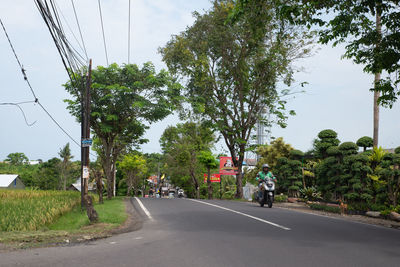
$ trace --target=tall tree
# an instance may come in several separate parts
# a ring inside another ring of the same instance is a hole
[[[92,73],[91,108],[90,125],[96,137],[100,140],[99,151],[107,181],[107,195],[110,200],[113,194],[115,163],[118,157],[123,150],[135,144],[143,142],[142,136],[146,128],[145,123],[150,123],[158,121],[169,115],[178,103],[174,100],[179,99],[180,85],[174,81],[167,71],[163,70],[157,73],[152,63],[148,62],[141,68],[133,64],[122,65],[112,64],[107,67],[98,66]],[[80,122],[81,116],[81,87],[69,82],[64,86],[71,95],[73,100],[66,100],[70,111]],[[76,74],[78,81],[85,78],[81,74]]]
[[[61,165],[61,175],[62,189],[65,190],[66,190],[68,175],[69,173],[70,161],[73,157],[71,154],[69,143],[68,143],[61,149],[60,149],[59,153],[58,153],[62,160]]]
[[[397,86],[400,82],[398,74],[400,55],[400,15],[399,0],[288,0],[274,0],[280,8],[281,18],[295,24],[307,25],[308,27],[317,26],[321,43],[326,44],[332,41],[334,46],[341,43],[347,43],[346,48],[345,58],[353,59],[355,63],[364,65],[364,71],[374,75],[374,85],[372,89],[374,93],[373,139],[375,148],[378,146],[379,118],[379,103],[391,107],[400,93]],[[238,0],[234,15],[239,17],[248,12],[255,2],[269,2],[273,0]],[[386,78],[380,79],[384,71],[388,74]]]
[[[286,85],[291,85],[293,70],[290,65],[295,59],[305,56],[310,52],[307,47],[309,34],[296,27],[280,23],[274,7],[268,4],[263,5],[253,13],[244,15],[235,23],[227,23],[228,18],[234,7],[234,2],[229,0],[215,0],[211,10],[202,15],[194,12],[195,20],[193,25],[180,34],[172,37],[165,47],[160,49],[164,61],[172,73],[187,78],[185,95],[194,113],[202,115],[206,119],[212,122],[214,127],[221,133],[229,150],[234,163],[238,168],[236,197],[241,198],[243,194],[242,189],[242,165],[246,146],[254,127],[258,120],[265,124],[276,122],[284,126],[285,117],[285,102],[281,97],[289,92],[286,90],[280,91],[277,87],[278,81],[283,81]],[[252,31],[254,27],[251,19],[258,11],[266,16],[260,16],[260,21],[264,26]],[[274,121],[269,121],[260,114],[267,109]]]
[[[119,167],[120,167],[124,175],[124,179],[120,181],[127,183],[127,193],[128,197],[131,193],[131,190],[134,190],[136,195],[141,178],[146,174],[147,170],[146,162],[145,158],[141,155],[131,153],[124,156],[122,161],[119,163]]]
[[[216,140],[211,129],[205,124],[200,124],[192,122],[187,122],[183,124],[177,124],[174,128],[172,125],[165,130],[160,139],[161,146],[166,158],[166,162],[171,175],[176,174],[176,172],[189,176],[193,185],[196,197],[199,198],[201,193],[199,191],[200,187],[199,178],[201,174],[201,168],[199,171],[199,163],[198,156],[200,155],[200,151],[210,150]]]

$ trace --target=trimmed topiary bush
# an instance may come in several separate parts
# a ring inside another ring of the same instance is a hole
[[[363,148],[363,151],[367,151],[365,150],[369,147],[373,147],[373,139],[371,137],[365,136],[360,138],[359,138],[356,143],[357,145],[358,146]]]

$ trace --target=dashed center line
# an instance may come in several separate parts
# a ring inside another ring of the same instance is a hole
[[[188,200],[200,203],[211,206],[228,211],[238,214],[243,216],[248,217],[261,222],[271,225],[284,230],[291,230],[290,228],[274,223],[257,217],[244,213],[227,208],[213,204],[197,200],[193,199],[188,199]]]

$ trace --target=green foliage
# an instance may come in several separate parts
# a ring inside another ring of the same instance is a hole
[[[71,162],[70,162],[73,157],[71,154],[69,143],[67,143],[58,153],[62,160],[61,164],[60,162],[61,167],[61,171],[60,172],[61,176],[60,183],[60,188],[64,189],[65,190],[70,181],[71,183],[74,178],[71,179]]]
[[[27,156],[23,153],[21,153],[15,152],[17,153],[10,153],[5,160],[7,162],[8,162],[12,165],[21,165],[28,164],[29,160]]]
[[[365,152],[368,147],[373,147],[373,139],[371,137],[365,136],[360,138],[359,138],[356,143],[359,147],[362,147]]]
[[[18,190],[0,190],[0,231],[21,231],[36,230],[55,221],[58,217],[72,209],[76,205],[80,203],[80,192],[64,191],[40,191]]]
[[[127,215],[125,209],[124,198],[117,197],[117,198],[110,200],[106,200],[103,205],[98,204],[94,204],[95,209],[99,216],[99,223],[114,225],[120,225],[127,219]],[[78,204],[73,210],[63,215],[56,221],[52,224],[48,226],[50,230],[55,230],[74,231],[78,230],[82,227],[90,224],[89,220],[86,214],[86,211],[82,211],[81,207]]]
[[[305,199],[307,201],[317,201],[322,199],[322,196],[321,192],[318,191],[316,187],[306,187],[299,190],[299,191],[301,198]]]
[[[302,174],[302,163],[299,159],[302,152],[297,150],[293,150],[289,158],[283,157],[279,158],[274,170],[275,175],[278,177],[278,192],[284,192],[291,196],[298,196],[300,187],[304,186],[303,185],[302,180],[303,175]]]
[[[257,152],[257,154],[261,156],[261,160],[257,164],[257,166],[260,170],[262,165],[266,163],[273,167],[277,164],[278,159],[282,157],[289,157],[290,153],[293,149],[293,148],[290,144],[286,144],[283,139],[284,138],[280,137],[275,139],[268,145],[258,147]]]
[[[121,169],[124,178],[118,182],[120,186],[122,182],[125,183],[127,187],[127,195],[131,195],[131,190],[135,190],[136,195],[138,190],[142,184],[143,179],[147,173],[147,167],[145,158],[141,155],[134,153],[129,154],[125,155],[118,165],[119,169]]]
[[[343,156],[353,155],[358,153],[358,147],[355,143],[351,142],[345,142],[341,144],[340,143],[339,150]]]
[[[340,142],[337,138],[337,133],[332,130],[328,129],[320,132],[319,131],[318,137],[319,139],[314,140],[314,147],[315,153],[317,157],[323,159],[327,157],[328,156],[327,151],[330,147],[334,146],[338,146]]]
[[[165,170],[171,178],[172,183],[175,185],[185,189],[186,193],[195,193],[191,196],[201,197],[199,191],[201,183],[198,181],[203,178],[204,169],[201,165],[199,159],[200,153],[203,151],[210,151],[215,141],[215,137],[212,130],[205,124],[190,122],[189,122],[166,128],[160,139],[160,143],[164,154],[165,162]],[[193,190],[186,190],[191,186]],[[212,162],[208,162],[213,166]]]
[[[274,123],[284,126],[287,118],[286,109],[286,102],[282,97],[290,94],[288,90],[278,90],[277,83],[282,82],[290,86],[293,80],[292,61],[309,54],[308,44],[310,39],[309,32],[298,28],[279,23],[279,15],[274,7],[266,6],[240,18],[234,23],[226,23],[230,13],[234,7],[234,0],[216,0],[211,10],[204,14],[194,13],[195,22],[182,33],[173,37],[160,51],[166,64],[172,73],[186,78],[185,98],[190,104],[191,112],[186,111],[182,112],[184,116],[194,113],[212,122],[214,128],[219,131],[225,140],[235,165],[241,170],[245,149],[255,125],[259,121],[267,125]],[[259,22],[266,26],[253,31],[249,30],[254,26],[253,15],[261,12],[267,16],[259,17]],[[238,188],[237,197],[241,197],[242,176],[238,174],[237,181]],[[266,107],[271,118],[259,115]]]
[[[278,194],[280,195],[275,195],[274,200],[276,202],[287,202],[288,196],[283,194]]]
[[[395,206],[399,203],[400,191],[400,154],[387,154],[383,156],[380,166],[381,167],[377,173],[379,176],[381,181],[383,181],[386,186],[387,190],[388,198],[391,205]]]
[[[107,67],[99,66],[92,71],[92,80],[90,125],[98,140],[93,147],[99,155],[107,180],[108,188],[108,197],[111,198],[113,189],[112,184],[116,161],[121,153],[130,150],[132,146],[137,146],[147,141],[142,138],[147,127],[146,123],[157,122],[169,115],[179,104],[181,99],[180,94],[181,87],[170,75],[167,71],[163,70],[157,73],[154,66],[151,62],[147,62],[140,68],[134,64],[128,64],[121,66],[113,63]],[[72,100],[66,100],[70,113],[80,120],[81,116],[82,86],[78,83],[73,85],[69,82],[64,85],[66,89],[72,96]],[[78,80],[83,81],[85,70],[80,73],[74,73]]]
[[[400,51],[397,49],[400,45],[400,38],[398,37],[399,27],[399,23],[398,0],[370,1],[317,1],[297,0],[295,1],[277,1],[281,11],[282,19],[290,23],[304,25],[310,28],[317,28],[319,36],[319,43],[326,44],[332,42],[334,47],[341,43],[346,43],[346,51],[343,57],[353,59],[354,63],[364,65],[364,72],[375,74],[385,72],[389,74],[386,79],[383,79],[376,84],[373,89],[382,92],[379,101],[383,104],[391,107],[396,100],[400,93],[396,86],[400,83],[399,77],[394,75],[399,69]],[[269,3],[271,1],[265,0],[239,0],[239,10],[245,10],[244,7],[249,6],[255,2]]]
[[[340,208],[338,207],[334,207],[321,204],[319,204],[313,203],[309,205],[311,209],[324,211],[333,213],[337,213],[340,214],[341,212]]]
[[[199,162],[205,166],[207,168],[214,169],[218,167],[219,166],[219,162],[218,162],[213,154],[209,151],[200,151],[200,153],[198,157]]]

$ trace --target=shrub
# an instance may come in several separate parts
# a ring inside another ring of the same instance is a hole
[[[391,209],[386,209],[382,211],[381,210],[381,215],[384,217],[388,217],[392,211]]]
[[[281,194],[283,195],[276,195],[274,199],[275,202],[287,202],[288,197],[289,196],[285,195]]]
[[[382,211],[386,209],[387,207],[385,205],[379,204],[371,204],[369,207],[370,210],[373,211]]]
[[[368,211],[369,207],[367,203],[365,202],[356,202],[358,203],[354,203],[348,204],[348,208],[346,208],[350,211]]]
[[[322,199],[322,195],[321,192],[318,191],[317,188],[313,187],[306,187],[299,190],[301,197],[305,199],[305,201],[315,201],[320,200]]]

